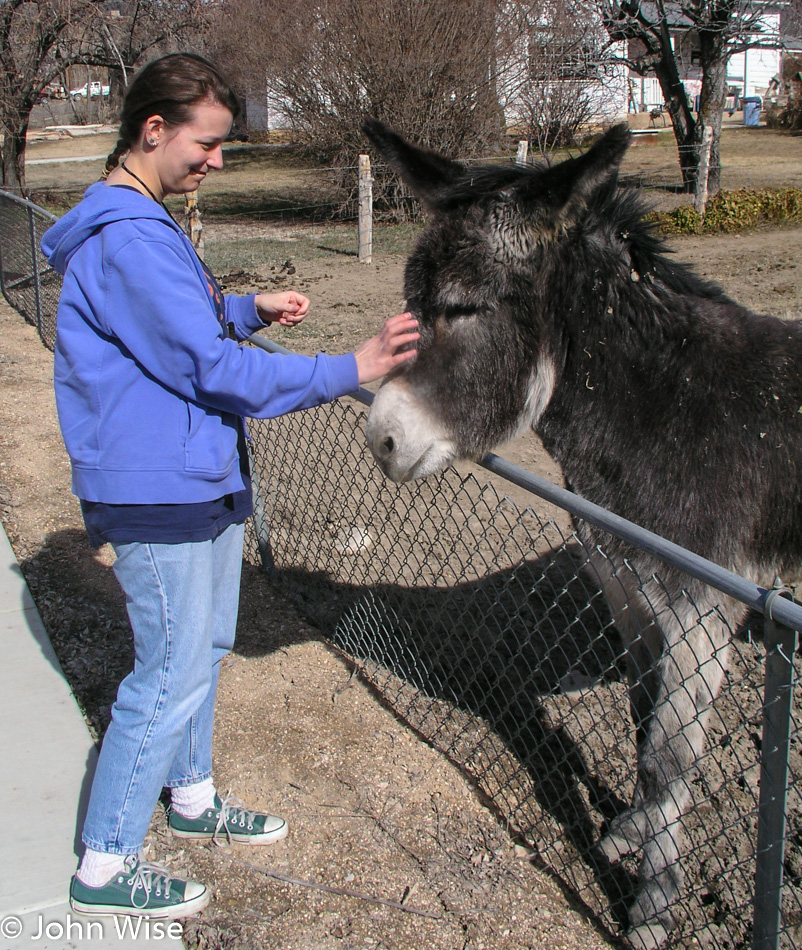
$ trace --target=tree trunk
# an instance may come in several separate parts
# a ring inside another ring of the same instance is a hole
[[[700,98],[698,142],[701,147],[705,127],[711,128],[712,132],[708,186],[709,194],[715,194],[720,190],[721,176],[720,141],[722,119],[726,96],[726,76],[727,70],[726,51],[721,40],[721,34],[704,32],[700,34],[701,48],[702,82]]]
[[[698,133],[697,124],[688,100],[684,85],[679,76],[674,55],[664,57],[656,64],[654,70],[662,91],[671,120],[677,144],[683,190],[690,193],[695,193],[698,170],[699,154],[697,138]]]
[[[710,30],[699,32],[701,51],[702,82],[698,120],[694,117],[691,105],[688,101],[684,85],[680,79],[673,50],[661,44],[661,59],[654,67],[672,122],[678,149],[683,190],[694,195],[697,191],[700,159],[705,128],[710,127],[713,133],[709,159],[707,189],[709,194],[715,194],[720,188],[721,163],[720,158],[720,138],[722,115],[726,94],[726,54],[721,31]]]
[[[654,67],[671,119],[679,154],[679,162],[682,175],[683,191],[694,192],[699,157],[689,145],[693,140],[696,125],[679,72],[667,20],[662,18],[655,32],[655,37],[658,41],[659,57]]]
[[[27,118],[22,128],[6,133],[2,147],[2,189],[22,196],[26,195],[24,160],[28,123]]]

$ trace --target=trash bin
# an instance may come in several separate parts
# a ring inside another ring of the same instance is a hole
[[[760,97],[748,97],[741,100],[743,111],[743,125],[749,127],[757,127],[759,124],[759,117],[762,105],[762,101]]]

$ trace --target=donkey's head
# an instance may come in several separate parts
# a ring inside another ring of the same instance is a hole
[[[554,293],[554,282],[545,280],[551,247],[563,245],[584,214],[591,196],[612,181],[631,136],[625,126],[614,126],[589,152],[551,168],[525,168],[513,166],[470,167],[410,144],[376,120],[367,120],[363,128],[377,149],[427,208],[431,218],[407,265],[405,284],[408,309],[419,319],[421,336],[416,357],[385,380],[373,403],[366,429],[369,446],[385,473],[395,481],[428,476],[461,457],[478,457],[525,428],[534,426],[550,402],[559,374],[554,328],[545,317],[544,294]]]

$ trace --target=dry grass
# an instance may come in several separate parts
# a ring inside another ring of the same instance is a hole
[[[346,195],[337,185],[338,171],[311,166],[289,145],[253,146],[231,143],[225,147],[226,167],[203,185],[200,204],[205,215],[250,220],[320,220],[333,205],[337,207]],[[798,140],[784,132],[761,127],[757,129],[731,125],[722,134],[722,182],[724,189],[802,186],[802,167]],[[660,204],[687,201],[689,197],[672,195],[680,181],[676,144],[670,128],[659,130],[656,142],[636,141],[623,162],[623,177],[637,181],[652,189],[655,200]],[[91,160],[27,165],[27,180],[35,201],[59,214],[80,200],[84,190],[100,176],[105,160],[98,158]],[[112,149],[117,136],[109,133],[66,140],[33,142],[28,149],[27,160],[106,155]],[[181,199],[173,199],[176,209],[181,209]]]

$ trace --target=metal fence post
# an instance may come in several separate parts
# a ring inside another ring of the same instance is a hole
[[[27,207],[28,217],[31,253],[32,273],[34,286],[34,290],[36,314],[36,327],[41,339],[44,334],[44,320],[42,311],[41,300],[40,274],[39,270],[38,249],[36,241],[36,233],[34,212],[32,208]]]
[[[789,768],[790,734],[794,680],[794,657],[798,644],[798,632],[777,624],[772,617],[772,606],[775,600],[788,593],[775,584],[775,589],[767,596],[765,606],[764,639],[766,651],[759,804],[754,900],[754,917],[752,950],[778,950],[781,926],[784,853],[786,833],[786,802]]]
[[[252,522],[256,539],[262,569],[269,574],[274,574],[275,566],[270,539],[269,526],[259,474],[259,470],[256,466],[251,440],[246,440],[250,468],[253,505],[253,511]]]

